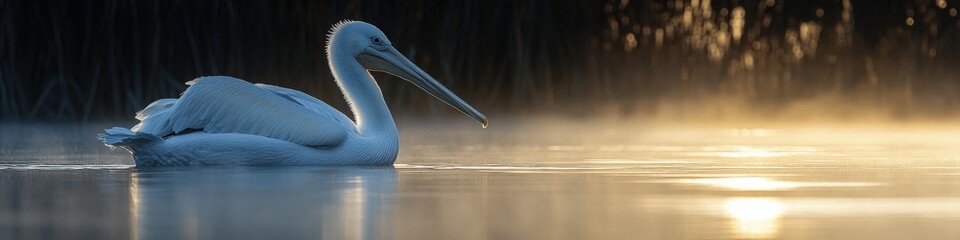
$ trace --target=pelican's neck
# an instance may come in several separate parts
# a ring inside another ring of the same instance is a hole
[[[381,91],[375,80],[366,69],[362,67],[358,61],[353,57],[341,55],[331,54],[329,61],[335,80],[343,92],[353,114],[359,134],[363,136],[391,136],[395,138],[398,136],[396,125],[386,104]]]

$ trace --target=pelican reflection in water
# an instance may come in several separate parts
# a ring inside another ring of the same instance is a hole
[[[135,169],[130,174],[129,186],[130,208],[130,239],[356,239],[381,239],[390,237],[395,219],[395,203],[392,197],[397,193],[397,173],[393,167],[297,167],[257,168],[229,167],[191,168],[178,167]]]
[[[253,84],[236,78],[220,76],[199,78],[187,83],[190,87],[177,99],[159,99],[135,115],[141,122],[130,129],[115,127],[107,130],[98,136],[105,144],[129,150],[138,166],[227,164],[244,165],[383,165],[392,164],[397,156],[399,145],[397,128],[380,90],[369,70],[386,72],[406,80],[444,102],[478,121],[486,128],[487,118],[443,86],[397,51],[383,33],[373,25],[357,21],[343,21],[332,28],[327,45],[328,60],[334,77],[350,106],[355,122],[326,103],[300,91],[266,84]]]

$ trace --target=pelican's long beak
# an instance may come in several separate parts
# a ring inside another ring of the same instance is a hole
[[[379,50],[369,47],[362,53],[355,58],[367,69],[373,71],[380,71],[388,73],[408,81],[440,100],[481,123],[482,127],[486,128],[488,124],[487,118],[481,113],[468,104],[438,82],[410,61],[390,45],[383,50]]]

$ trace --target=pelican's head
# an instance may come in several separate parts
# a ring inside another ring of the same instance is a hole
[[[358,21],[344,21],[335,25],[330,32],[327,50],[330,60],[335,57],[350,57],[355,59],[365,68],[370,71],[378,71],[385,72],[403,79],[413,84],[438,99],[480,122],[483,127],[487,126],[487,118],[481,113],[465,102],[422,70],[396,50],[382,31],[370,24]]]

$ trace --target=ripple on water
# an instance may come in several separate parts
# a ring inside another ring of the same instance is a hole
[[[869,187],[882,186],[883,184],[871,182],[814,182],[784,181],[771,178],[755,176],[751,177],[707,178],[681,179],[675,180],[670,182],[687,185],[700,185],[739,191],[777,191],[790,190],[800,188],[810,188],[817,187],[821,188],[852,187]]]
[[[49,164],[0,164],[0,170],[108,170],[129,169],[135,167],[135,165],[117,164],[105,164],[99,165],[95,164],[75,165]]]
[[[610,167],[593,167],[571,166],[566,166],[562,167],[558,166],[518,166],[498,165],[494,164],[488,165],[425,165],[403,164],[394,164],[394,167],[398,169],[421,169],[444,170],[473,170],[495,172],[516,172],[521,171],[525,173],[551,173],[559,171],[570,171],[593,170],[607,170],[620,169],[622,168]]]

